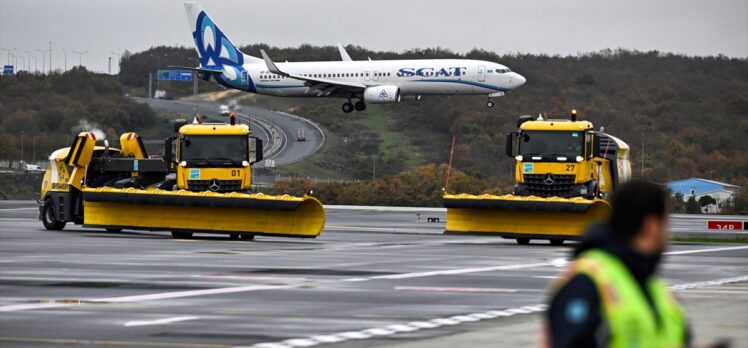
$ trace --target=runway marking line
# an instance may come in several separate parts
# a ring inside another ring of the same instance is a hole
[[[3,211],[7,211],[24,210],[37,210],[40,208],[36,207],[30,207],[28,208],[0,208],[0,212]]]
[[[453,326],[471,322],[542,312],[547,308],[547,304],[535,304],[521,307],[481,312],[433,319],[426,321],[418,321],[401,324],[395,324],[381,327],[364,329],[357,331],[348,331],[324,335],[317,335],[304,338],[289,339],[277,342],[268,342],[255,344],[251,346],[242,346],[233,348],[287,348],[306,347],[329,343],[336,343],[351,340],[358,340],[396,335],[400,333],[431,329],[443,326]],[[675,291],[705,287],[737,282],[748,281],[748,276],[743,276],[702,282],[681,284],[669,287]]]
[[[201,317],[195,316],[183,316],[181,317],[176,317],[160,319],[152,320],[129,321],[124,324],[125,327],[150,326],[151,325],[164,325],[176,322],[179,322],[199,319]]]
[[[703,249],[687,250],[677,251],[673,251],[665,252],[664,255],[679,255],[710,252],[726,251],[741,250],[748,249],[748,246],[736,246],[734,247],[725,247],[719,248]]]
[[[265,290],[284,289],[298,287],[298,285],[254,285],[245,286],[183,291],[118,297],[84,300],[83,303],[125,303],[178,298],[220,294]],[[406,273],[356,278],[341,279],[342,281],[355,282],[374,280],[388,280],[407,279],[443,275],[454,275],[505,270],[513,270],[549,266],[559,267],[562,263],[557,258],[549,262],[472,268]],[[78,304],[39,303],[0,306],[0,312],[8,312],[39,309],[57,308],[73,306]],[[709,252],[736,250],[748,249],[748,245],[733,247],[702,249],[666,252],[665,255],[678,255]]]
[[[54,344],[77,345],[112,346],[139,347],[161,347],[184,348],[228,348],[232,345],[214,344],[183,343],[175,342],[159,342],[137,341],[115,340],[102,340],[80,339],[43,338],[41,337],[24,337],[0,336],[0,342],[29,343]]]
[[[406,286],[397,286],[394,290],[409,291],[436,292],[457,292],[480,293],[512,293],[520,291],[524,291],[525,289],[492,288],[471,288],[449,287],[428,287]]]

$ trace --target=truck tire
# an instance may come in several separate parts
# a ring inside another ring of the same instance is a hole
[[[517,244],[522,245],[528,245],[530,243],[530,239],[525,237],[521,237],[516,239]]]
[[[115,233],[120,232],[124,229],[120,228],[106,228],[105,230],[108,232],[113,232]]]
[[[192,232],[182,231],[172,231],[171,233],[173,238],[178,239],[187,239],[191,238],[193,234]]]
[[[66,226],[66,222],[62,221],[58,221],[56,215],[56,208],[51,198],[47,198],[44,202],[42,209],[42,220],[43,224],[47,230],[61,230]]]
[[[555,246],[559,246],[563,245],[565,241],[564,239],[560,239],[554,238],[549,240],[551,245]]]
[[[244,233],[242,234],[241,235],[241,239],[245,241],[250,241],[254,240],[255,236],[256,235]]]

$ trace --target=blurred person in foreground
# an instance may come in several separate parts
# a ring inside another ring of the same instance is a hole
[[[655,275],[669,239],[667,228],[669,195],[665,189],[653,183],[641,181],[631,181],[620,186],[611,198],[612,212],[608,221],[590,227],[573,253],[575,260],[552,288],[550,305],[547,314],[547,345],[557,348],[578,347],[679,347],[690,345],[690,335],[684,310],[676,301],[664,281]]]

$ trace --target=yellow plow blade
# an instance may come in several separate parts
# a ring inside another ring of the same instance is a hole
[[[566,198],[555,197],[549,198],[506,195],[501,196],[491,195],[445,194],[443,198],[447,213],[446,233],[494,234],[506,237],[549,238],[559,238],[572,239],[579,238],[589,224],[606,219],[610,213],[610,206],[608,202],[602,199]]]
[[[320,234],[325,224],[325,214],[321,203],[314,197],[277,196],[258,194],[169,191],[154,189],[143,190],[134,188],[120,189],[107,188],[83,189],[84,209],[84,226],[114,228],[123,228],[153,230],[172,230],[197,232],[240,233],[259,235],[314,238]]]

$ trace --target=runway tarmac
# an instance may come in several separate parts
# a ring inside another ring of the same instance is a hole
[[[538,244],[522,247],[509,240],[491,237],[454,236],[425,232],[444,227],[442,223],[426,222],[426,217],[442,214],[439,210],[422,209],[420,222],[415,210],[368,210],[340,207],[327,207],[327,227],[320,238],[310,240],[258,237],[252,242],[229,240],[226,236],[200,235],[191,240],[175,240],[165,233],[128,231],[113,233],[71,225],[62,231],[44,231],[33,202],[0,201],[0,346],[47,347],[66,345],[164,347],[254,347],[276,348],[318,346],[341,347],[384,347],[527,346],[539,343],[539,319],[544,308],[544,290],[564,266],[570,248]],[[707,244],[682,243],[672,245],[661,271],[690,311],[697,342],[729,336],[738,347],[748,346],[748,246],[739,244]]]

